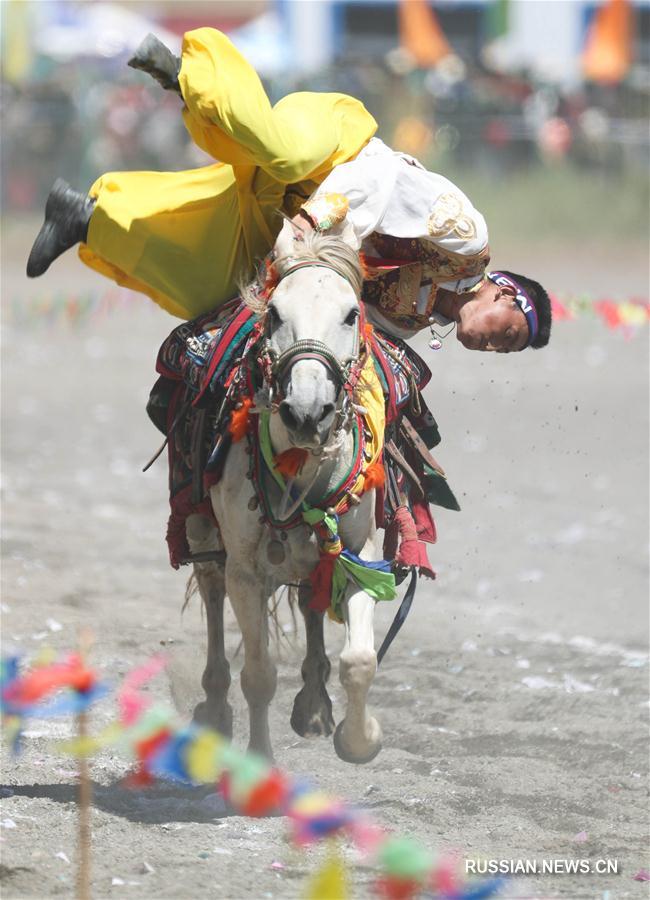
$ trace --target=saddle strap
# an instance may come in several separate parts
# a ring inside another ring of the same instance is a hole
[[[225,565],[227,553],[223,550],[219,550],[217,551],[204,551],[191,554],[181,560],[179,565],[184,565],[192,563],[198,563],[215,562],[220,565]]]
[[[403,417],[400,423],[400,429],[405,439],[422,459],[426,463],[437,472],[444,477],[445,473],[444,470],[431,454],[429,450],[413,425],[407,417]]]
[[[377,665],[379,666],[391,644],[403,625],[409,613],[414,597],[417,584],[417,568],[413,567],[411,574],[411,579],[404,597],[389,629],[377,653]]]
[[[410,480],[418,493],[418,499],[425,498],[425,490],[421,480],[418,475],[408,462],[393,440],[385,442],[385,448],[386,452],[394,462],[404,473]]]
[[[192,431],[190,448],[192,471],[192,490],[191,494],[193,503],[198,505],[202,500],[204,496],[203,476],[204,466],[204,449],[205,433],[207,425],[207,410],[202,408],[197,411],[194,422]]]

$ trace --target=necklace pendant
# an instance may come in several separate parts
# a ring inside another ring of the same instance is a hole
[[[268,542],[266,550],[268,562],[272,565],[276,566],[280,565],[285,561],[286,555],[285,549],[283,543],[277,539],[273,539]]]

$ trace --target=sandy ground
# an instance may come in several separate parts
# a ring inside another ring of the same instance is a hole
[[[557,325],[552,347],[507,358],[471,354],[449,341],[437,356],[426,351],[435,375],[426,396],[444,435],[437,452],[462,503],[463,513],[438,512],[439,542],[431,553],[439,580],[419,587],[414,610],[377,677],[370,698],[383,726],[386,744],[378,759],[362,769],[339,762],[329,740],[300,740],[288,726],[292,700],[300,684],[301,643],[281,647],[279,688],[273,705],[272,730],[278,764],[369,810],[381,823],[422,839],[431,849],[457,847],[467,858],[619,860],[619,875],[550,875],[513,882],[511,897],[646,898],[648,886],[632,879],[648,862],[647,776],[648,650],[647,568],[648,346],[645,334],[628,341],[588,318]],[[91,624],[96,635],[93,661],[107,677],[117,678],[165,644],[174,660],[153,691],[186,715],[198,698],[205,632],[197,602],[180,616],[187,572],[169,569],[164,538],[167,510],[165,462],[140,473],[160,439],[143,412],[158,344],[175,323],[141,299],[77,326],[15,315],[15,306],[50,294],[107,289],[71,258],[60,261],[47,278],[29,284],[22,275],[24,235],[11,232],[3,252],[3,646],[30,654],[47,645],[64,650],[75,645],[80,624]],[[225,814],[219,798],[204,789],[130,792],[120,788],[125,760],[103,753],[92,766],[95,784],[93,889],[95,897],[234,898],[298,898],[323,851],[299,854],[288,845],[281,819],[248,820]],[[31,722],[21,757],[3,756],[1,880],[3,898],[73,896],[76,843],[75,780],[71,762],[57,755],[51,739],[69,733],[67,722]],[[551,256],[549,286],[600,293],[621,286],[621,277],[593,257],[579,279],[570,259]],[[351,858],[355,897],[370,897],[373,874]],[[236,742],[246,743],[244,704],[236,678],[230,695],[236,711]],[[624,293],[644,292],[646,268],[630,264]],[[377,610],[377,636],[382,638],[393,611],[384,604]],[[335,661],[342,637],[335,626],[328,626],[327,644]],[[334,676],[330,686],[337,717],[341,710],[341,692]],[[93,717],[97,728],[113,713],[108,702]],[[239,640],[229,614],[228,643],[233,653]]]

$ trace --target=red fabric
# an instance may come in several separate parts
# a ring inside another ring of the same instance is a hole
[[[408,540],[401,542],[395,561],[398,566],[409,568],[414,566],[418,567],[420,575],[435,579],[435,573],[432,569],[427,553],[426,546],[423,542],[419,541]]]
[[[320,612],[324,612],[329,608],[331,601],[331,591],[333,570],[338,557],[335,554],[323,553],[320,557],[319,563],[310,575],[310,582],[312,589],[312,596],[309,603],[309,607],[314,610]]]
[[[170,565],[177,570],[190,553],[186,535],[186,520],[188,516],[194,513],[205,515],[212,519],[216,523],[210,500],[208,496],[198,505],[192,502],[192,487],[190,484],[170,499],[171,513],[168,521],[166,537],[170,559]]]
[[[609,300],[602,300],[594,303],[594,308],[597,314],[601,317],[608,328],[612,330],[618,327],[621,323],[620,309],[617,303]]]
[[[171,736],[171,730],[164,728],[149,737],[139,741],[136,745],[136,751],[139,763],[137,769],[127,777],[126,782],[128,787],[142,787],[147,786],[153,783],[154,779],[150,773],[148,764],[150,759],[157,750],[164,746]]]
[[[95,682],[95,678],[91,670],[87,669],[78,655],[74,654],[63,662],[37,668],[15,681],[8,684],[3,691],[3,697],[6,701],[16,704],[30,705],[41,700],[46,696],[64,687],[70,688],[80,693],[84,693],[90,690]]]
[[[278,455],[274,459],[274,467],[279,474],[288,478],[293,478],[300,472],[308,458],[308,450],[301,448],[291,448]]]
[[[288,794],[288,786],[284,775],[276,769],[272,769],[268,776],[259,784],[254,787],[242,805],[241,810],[243,815],[251,817],[258,817],[270,815],[280,810],[283,806]]]
[[[421,881],[392,875],[385,875],[375,881],[375,888],[378,895],[386,900],[413,900],[422,889],[422,885]]]
[[[400,540],[399,547],[395,560],[399,566],[410,567],[417,566],[420,574],[435,579],[435,574],[430,565],[425,544],[419,538],[415,521],[408,508],[402,506],[396,510],[394,520],[396,522]]]
[[[419,539],[428,543],[436,543],[437,539],[437,533],[435,523],[431,513],[430,505],[425,500],[421,500],[412,502],[412,514],[416,524]]]

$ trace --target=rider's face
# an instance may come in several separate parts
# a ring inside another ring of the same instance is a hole
[[[497,285],[490,281],[486,281],[471,299],[460,308],[457,326],[457,337],[464,347],[471,350],[500,352],[504,353],[522,350],[526,346],[528,338],[528,325],[524,314],[515,300],[515,292],[511,287]]]

